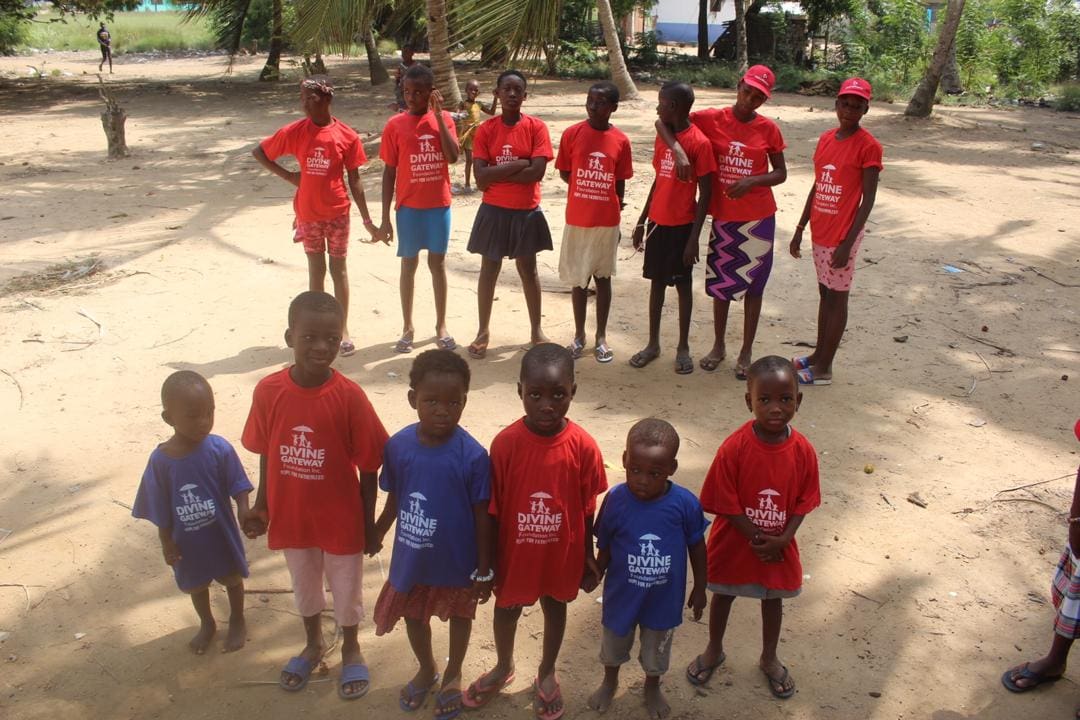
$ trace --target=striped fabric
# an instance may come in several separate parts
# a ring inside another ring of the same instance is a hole
[[[714,222],[711,232],[706,268],[705,292],[711,297],[722,300],[736,300],[747,294],[758,296],[763,294],[771,271],[773,259],[773,243],[775,232],[775,215],[759,220],[744,222]]]
[[[1057,611],[1054,624],[1055,633],[1070,640],[1080,638],[1080,582],[1077,559],[1072,553],[1070,548],[1066,546],[1059,561],[1051,589],[1053,603]]]

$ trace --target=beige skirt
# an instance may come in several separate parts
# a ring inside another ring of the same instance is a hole
[[[559,274],[561,281],[575,287],[586,288],[591,277],[609,278],[615,275],[618,243],[620,239],[620,226],[604,227],[582,227],[565,225],[560,249]]]

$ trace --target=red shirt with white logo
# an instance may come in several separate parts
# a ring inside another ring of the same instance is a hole
[[[326,383],[314,388],[299,387],[290,377],[288,367],[261,380],[254,390],[252,406],[242,436],[242,444],[251,452],[266,456],[267,466],[265,478],[269,517],[268,545],[271,550],[317,548],[332,554],[348,555],[363,552],[365,542],[363,507],[357,471],[376,473],[382,462],[382,449],[389,437],[361,387],[335,370]]]
[[[768,589],[797,590],[802,585],[802,568],[795,539],[783,550],[783,562],[765,564],[752,552],[748,540],[723,516],[746,515],[765,534],[777,535],[783,532],[791,515],[806,515],[820,504],[818,465],[815,450],[806,438],[792,428],[790,436],[780,444],[769,444],[758,439],[753,430],[753,421],[749,421],[727,438],[718,450],[701,489],[700,500],[704,510],[717,516],[707,541],[708,583],[733,585],[758,584]]]
[[[496,570],[494,590],[498,607],[529,606],[545,595],[567,603],[576,597],[582,576],[585,546],[585,515],[592,516],[596,508],[596,497],[608,487],[601,453],[594,439],[579,426],[568,420],[565,428],[553,437],[542,436],[529,431],[522,418],[499,433],[491,444],[492,482],[489,510],[498,523]]]
[[[261,143],[262,150],[271,161],[288,154],[296,157],[300,167],[300,184],[294,196],[293,205],[297,220],[301,222],[326,221],[348,214],[350,204],[343,172],[358,168],[368,162],[358,135],[350,126],[335,118],[326,126],[318,126],[307,117],[285,126]]]
[[[854,134],[842,140],[836,138],[837,129],[830,129],[821,135],[814,156],[815,182],[810,218],[810,225],[813,244],[834,248],[841,244],[850,229],[862,199],[862,178],[864,169],[874,167],[883,169],[881,144],[866,130],[860,127]]]
[[[631,147],[625,134],[613,126],[604,131],[596,130],[586,120],[566,128],[562,135],[555,163],[558,170],[569,172],[571,176],[567,195],[566,224],[579,227],[612,227],[619,225],[621,213],[620,203],[616,190],[616,181],[629,179],[633,174]]]
[[[658,224],[666,226],[679,226],[693,223],[696,212],[697,180],[683,182],[676,177],[674,156],[671,150],[658,136],[654,143],[653,167],[656,172],[655,186],[648,214],[649,219]],[[699,178],[713,173],[716,169],[716,161],[709,141],[695,125],[691,124],[687,129],[675,135],[690,161],[694,177]]]
[[[489,165],[502,165],[521,159],[529,159],[541,157],[551,160],[554,156],[547,126],[539,119],[522,113],[518,122],[513,127],[505,125],[501,116],[489,119],[479,126],[475,135],[473,151],[475,158],[483,160]],[[509,209],[531,209],[539,206],[541,198],[539,181],[527,184],[503,181],[492,184],[484,191],[482,199],[484,203]]]
[[[422,209],[449,207],[451,203],[451,196],[448,164],[442,149],[438,121],[433,112],[429,111],[421,116],[406,112],[393,115],[384,128],[379,155],[387,166],[397,168],[395,187],[396,200],[395,209],[405,206],[409,208]],[[450,112],[442,111],[443,119],[452,139],[457,140],[455,125]]]
[[[774,121],[760,114],[745,123],[735,118],[732,108],[710,109],[690,114],[690,121],[701,130],[709,140],[716,157],[717,170],[713,177],[712,190],[709,212],[715,220],[726,222],[759,220],[773,215],[777,208],[771,187],[754,187],[741,197],[733,199],[725,196],[726,188],[747,177],[769,173],[769,155],[782,152],[786,146],[779,128]]]

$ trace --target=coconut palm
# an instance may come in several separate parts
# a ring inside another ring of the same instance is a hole
[[[943,71],[953,48],[965,0],[948,0],[946,21],[942,24],[936,48],[922,80],[916,89],[905,111],[906,116],[927,117],[931,114],[934,100]]]
[[[622,54],[611,5],[609,0],[596,0],[599,18],[608,52],[609,69],[613,82],[619,90],[621,98],[626,101],[640,98],[638,91],[628,70]]]

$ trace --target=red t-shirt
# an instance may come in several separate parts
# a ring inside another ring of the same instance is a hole
[[[608,487],[601,453],[594,439],[578,425],[569,421],[560,433],[552,437],[540,436],[528,430],[522,418],[499,433],[491,444],[492,484],[489,511],[498,522],[496,573],[494,590],[499,608],[534,604],[542,595],[568,602],[576,597],[580,584],[585,552],[585,515],[594,515],[597,496]]]
[[[842,243],[851,226],[862,199],[862,169],[874,167],[882,170],[882,145],[867,131],[861,127],[853,135],[842,140],[836,138],[837,128],[830,129],[821,135],[813,158],[815,170],[815,188],[810,217],[811,234],[813,243],[827,247],[836,247]]]
[[[381,464],[383,447],[389,437],[361,387],[336,371],[326,383],[314,388],[299,387],[290,377],[288,367],[261,380],[255,388],[252,405],[242,436],[242,444],[251,452],[267,456],[266,491],[269,514],[268,548],[319,548],[328,553],[345,555],[363,552],[365,541],[363,507],[357,471],[376,473]]]
[[[380,156],[387,166],[397,168],[395,188],[396,200],[395,209],[404,206],[416,209],[424,209],[449,207],[451,203],[450,181],[447,161],[442,150],[438,122],[433,112],[429,111],[420,117],[407,112],[394,115],[386,124],[381,141]],[[450,112],[442,111],[443,118],[452,138],[457,139],[455,125]]]
[[[713,177],[712,192],[709,211],[713,219],[726,222],[759,220],[773,215],[777,208],[771,187],[755,187],[738,199],[727,198],[725,192],[727,188],[745,177],[769,173],[769,155],[782,152],[786,146],[778,126],[774,121],[757,113],[750,122],[740,122],[729,107],[722,109],[710,109],[689,114],[691,122],[700,129],[709,140],[715,154],[717,170]]]
[[[501,165],[521,159],[541,157],[551,160],[554,156],[547,126],[538,118],[523,114],[512,128],[504,124],[501,116],[489,119],[480,125],[475,134],[473,152],[475,158],[483,160],[490,165]],[[483,194],[482,201],[488,204],[509,209],[531,209],[539,206],[541,198],[540,182],[526,184],[503,181],[492,184]]]
[[[619,199],[616,193],[616,181],[629,179],[633,174],[631,147],[625,134],[613,126],[604,131],[595,130],[586,120],[568,127],[562,135],[555,164],[558,170],[570,172],[571,176],[567,197],[566,224],[579,227],[611,227],[619,225],[621,212]]]
[[[654,144],[653,166],[656,172],[656,180],[648,216],[655,223],[666,226],[679,226],[693,223],[695,217],[697,184],[696,180],[681,182],[677,179],[673,153],[660,138],[656,137]],[[684,150],[691,164],[696,179],[716,171],[716,162],[709,142],[701,130],[692,124],[685,130],[676,134],[676,138]]]
[[[758,584],[770,589],[795,590],[801,587],[803,572],[795,539],[784,550],[782,563],[762,563],[752,551],[748,541],[724,516],[745,514],[766,534],[779,534],[785,530],[790,515],[806,515],[820,504],[818,465],[815,450],[806,438],[792,428],[790,438],[774,446],[758,439],[753,430],[753,421],[748,421],[724,441],[717,453],[701,489],[700,500],[705,511],[717,515],[707,542],[708,582],[731,585]]]
[[[330,220],[348,214],[350,204],[343,172],[356,169],[366,163],[367,159],[358,135],[352,128],[334,117],[328,126],[320,127],[307,117],[285,126],[261,143],[262,150],[271,161],[285,155],[294,155],[300,166],[300,184],[292,200],[297,221],[306,222]]]

